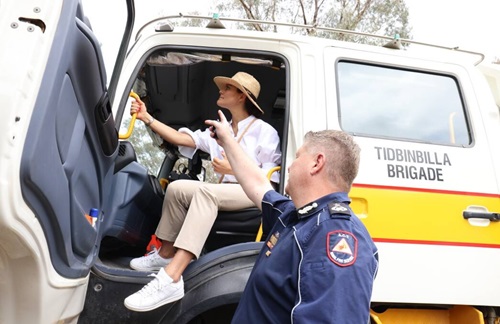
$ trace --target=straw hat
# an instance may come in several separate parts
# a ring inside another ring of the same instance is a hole
[[[214,78],[214,81],[220,90],[223,90],[227,84],[231,85],[237,88],[246,95],[249,100],[263,113],[264,112],[257,103],[256,100],[258,98],[260,91],[260,83],[251,75],[247,73],[243,72],[238,72],[231,78],[219,76]]]

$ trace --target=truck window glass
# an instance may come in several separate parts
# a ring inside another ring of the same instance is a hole
[[[138,162],[147,169],[149,174],[157,176],[161,166],[161,164],[165,157],[165,153],[161,148],[161,142],[155,134],[141,122],[136,121],[135,124],[134,130],[128,140],[134,148],[136,156]],[[131,117],[129,111],[130,104],[127,102],[127,109],[125,109],[122,124],[120,128],[120,133],[126,133],[127,130],[131,121]]]
[[[339,101],[342,128],[346,131],[360,135],[412,140],[438,144],[467,145],[471,143],[466,120],[458,86],[454,78],[447,76],[350,62],[340,61],[338,65],[338,78]]]

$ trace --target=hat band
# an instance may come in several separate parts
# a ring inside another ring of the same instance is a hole
[[[251,98],[252,99],[255,101],[257,101],[257,99],[253,93],[244,86],[242,86],[247,93]]]

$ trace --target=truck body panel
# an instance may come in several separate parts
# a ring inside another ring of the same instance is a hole
[[[220,213],[208,240],[202,257],[191,264],[186,272],[186,298],[149,314],[132,313],[123,307],[123,297],[150,280],[150,273],[133,271],[127,266],[131,258],[144,254],[157,223],[166,187],[180,163],[206,182],[210,156],[201,155],[186,162],[177,150],[136,123],[132,139],[118,139],[118,134],[130,124],[129,107],[131,90],[139,93],[157,119],[173,127],[202,128],[206,118],[215,118],[217,91],[212,79],[216,75],[230,75],[242,69],[255,75],[263,85],[259,103],[266,110],[263,119],[275,127],[280,136],[283,155],[278,190],[283,193],[289,167],[308,130],[337,129],[351,133],[361,148],[361,167],[350,194],[353,210],[363,220],[379,249],[380,263],[372,298],[372,320],[378,323],[396,318],[472,318],[498,319],[500,277],[495,276],[500,263],[500,156],[499,69],[478,63],[476,54],[438,48],[413,48],[413,44],[400,50],[298,35],[193,27],[167,27],[154,21],[143,26],[114,72],[116,83],[108,84],[99,43],[79,1],[23,2],[8,1],[0,3],[0,39],[15,50],[0,52],[0,104],[8,108],[0,122],[0,233],[0,295],[13,297],[0,299],[0,322],[92,322],[100,318],[118,318],[122,321],[178,322],[183,323],[217,319],[222,312],[226,321],[235,307],[262,242],[254,242],[261,216],[256,208],[232,213]],[[91,208],[99,209],[99,220],[94,228],[85,217]],[[25,312],[26,302],[34,307]],[[148,160],[162,160],[157,166]]]

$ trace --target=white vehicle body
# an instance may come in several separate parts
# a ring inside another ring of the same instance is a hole
[[[483,318],[498,319],[500,280],[500,225],[497,217],[500,210],[500,126],[498,74],[494,69],[476,65],[480,55],[431,47],[399,50],[303,36],[224,29],[176,27],[171,31],[155,30],[159,26],[152,22],[140,31],[109,86],[112,99],[103,105],[111,115],[112,127],[107,114],[101,128],[95,126],[91,113],[87,116],[82,98],[88,98],[91,110],[102,98],[107,83],[97,40],[82,16],[77,1],[8,1],[0,3],[0,40],[13,50],[0,52],[0,106],[4,108],[4,117],[0,121],[0,296],[0,317],[0,323],[44,323],[90,321],[88,305],[99,303],[98,293],[108,285],[135,284],[119,291],[126,295],[148,280],[147,276],[122,270],[106,273],[110,266],[100,267],[102,240],[117,225],[106,223],[121,216],[119,188],[129,185],[117,169],[118,145],[112,136],[128,114],[129,95],[142,68],[164,68],[159,64],[152,64],[147,60],[158,53],[228,55],[234,67],[247,66],[251,70],[267,58],[280,73],[278,80],[282,103],[278,126],[284,152],[280,190],[287,179],[287,169],[308,130],[341,129],[352,134],[362,149],[360,170],[350,194],[354,211],[365,223],[380,250],[380,266],[373,292],[373,321],[383,322],[397,317],[415,318],[431,309],[446,311],[451,322],[458,317],[478,324]],[[80,58],[80,48],[65,52],[74,36],[64,38],[63,47],[54,46],[60,38],[61,29],[79,29],[96,52],[95,58]],[[199,66],[210,72],[228,68],[219,61],[197,57],[195,63],[165,64],[177,71],[179,90],[182,85],[181,69]],[[99,224],[94,228],[79,220],[91,206],[101,210]],[[123,320],[140,320],[123,307],[121,298],[107,298],[113,312],[123,312]],[[95,155],[101,156],[93,169],[80,164],[96,159]],[[416,310],[410,314],[392,310],[396,307]],[[177,321],[188,321],[200,314],[190,314]],[[166,313],[188,306],[174,305]],[[65,106],[84,107],[65,112]],[[145,174],[139,166],[130,173]],[[68,65],[67,72],[56,72],[63,65]],[[65,13],[74,15],[72,19],[61,19]],[[58,167],[53,166],[52,157],[57,155]],[[86,68],[97,70],[96,74],[87,74]],[[169,321],[163,315],[153,321]],[[206,73],[189,70],[192,76]],[[172,105],[179,104],[177,91]],[[271,85],[272,81],[260,80],[263,85]],[[54,143],[44,148],[45,139]],[[441,313],[430,316],[437,321]]]

